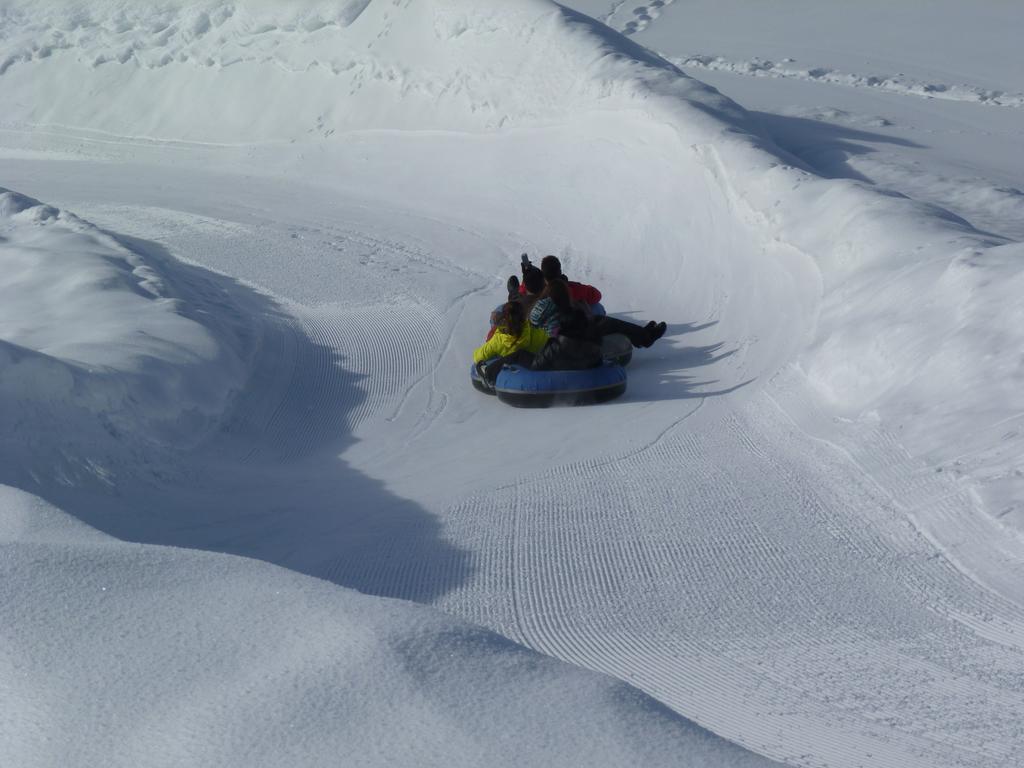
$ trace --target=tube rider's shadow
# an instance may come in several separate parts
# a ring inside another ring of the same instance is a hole
[[[684,399],[700,399],[730,394],[752,383],[756,378],[751,378],[732,385],[714,387],[721,383],[719,379],[688,375],[691,370],[710,366],[732,357],[739,349],[726,349],[723,342],[707,345],[677,347],[664,344],[671,337],[705,329],[715,324],[711,322],[703,324],[674,324],[669,326],[665,338],[649,351],[643,350],[635,354],[629,370],[629,386],[626,397],[633,401],[654,401]]]

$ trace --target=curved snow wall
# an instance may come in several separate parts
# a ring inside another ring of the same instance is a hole
[[[1015,362],[992,360],[989,329],[1000,328],[998,344],[1021,346],[1011,302],[991,301],[990,284],[1021,292],[1020,260],[949,214],[851,182],[821,180],[755,134],[741,108],[624,37],[546,0],[364,0],[344,2],[167,2],[143,9],[126,2],[36,4],[15,0],[0,15],[0,97],[4,104],[3,127],[30,131],[42,146],[52,132],[120,142],[161,143],[237,157],[247,168],[312,178],[358,195],[470,224],[487,237],[504,232],[505,244],[561,254],[569,273],[609,285],[612,309],[639,309],[685,323],[715,319],[719,335],[739,349],[745,376],[762,377],[795,360],[832,407],[854,415],[871,409],[895,420],[914,413],[902,434],[920,455],[940,453],[967,408],[981,416],[1024,412],[1023,374]]]
[[[261,3],[166,3],[145,9],[129,3],[14,4],[3,18],[0,99],[19,106],[2,117],[7,126],[31,130],[44,143],[46,134],[71,132],[102,140],[244,149],[251,168],[350,185],[360,195],[494,228],[535,254],[560,253],[570,274],[615,286],[613,306],[653,314],[668,308],[679,322],[716,318],[745,327],[751,313],[727,313],[728,303],[768,307],[776,301],[803,308],[777,335],[789,352],[801,338],[816,297],[816,277],[810,263],[779,265],[757,228],[742,220],[707,148],[746,120],[736,105],[605,27],[545,0],[494,3],[474,0]],[[772,347],[763,366],[774,367],[780,352]],[[722,330],[743,338],[748,332],[737,326]]]

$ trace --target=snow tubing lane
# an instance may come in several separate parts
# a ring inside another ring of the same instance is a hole
[[[626,390],[627,378],[625,370],[619,365],[606,361],[601,366],[582,370],[552,371],[534,371],[514,365],[506,365],[497,377],[495,392],[499,400],[515,407],[548,407],[552,405],[578,405],[599,403],[611,400],[623,394]]]

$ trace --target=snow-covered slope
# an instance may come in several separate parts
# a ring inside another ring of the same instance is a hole
[[[355,765],[678,765],[681,754],[695,766],[760,766],[769,764],[700,730],[625,684],[548,659],[486,631],[420,607],[365,596],[254,561],[169,548],[126,544],[103,536],[28,495],[0,487],[0,600],[5,616],[0,657],[6,712],[0,723],[0,754],[5,764],[22,766]]]
[[[123,3],[33,5],[17,0],[0,15],[3,184],[78,213],[119,236],[110,257],[168,280],[181,304],[155,304],[177,328],[157,351],[194,350],[180,370],[187,397],[203,400],[195,444],[149,439],[152,408],[139,409],[130,440],[122,429],[66,450],[81,465],[106,454],[102,473],[61,476],[37,453],[9,444],[0,478],[121,539],[247,555],[366,592],[426,602],[547,654],[622,679],[734,742],[792,765],[1011,765],[1020,748],[1023,551],[1017,509],[1021,439],[1011,425],[1021,412],[1016,315],[1020,246],[935,206],[823,168],[764,115],[752,114],[657,55],[585,17],[544,0],[165,4],[158,12]],[[469,389],[464,371],[488,313],[520,251],[559,253],[570,275],[599,284],[612,310],[671,322],[667,338],[634,360],[627,397],[610,408],[525,413],[507,411]],[[712,742],[708,764],[751,759],[676,721],[667,732],[652,718],[652,749],[689,759]],[[616,23],[630,6],[608,2],[603,17],[639,40],[686,4],[660,3],[633,9],[634,25]],[[107,354],[114,380],[158,397],[155,414],[182,414],[176,394],[146,387],[127,350]],[[188,372],[213,365],[210,391],[192,392]],[[19,429],[55,434],[53,416],[37,412]],[[37,231],[16,216],[14,246]],[[32,296],[56,280],[33,274]],[[59,227],[46,237],[65,251]]]

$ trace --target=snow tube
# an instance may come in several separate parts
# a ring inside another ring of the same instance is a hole
[[[604,402],[616,398],[625,392],[627,381],[626,372],[620,365],[606,361],[601,366],[580,370],[552,371],[536,371],[513,365],[506,365],[499,374],[495,386],[495,393],[500,401],[516,407],[547,407],[553,405],[580,405]]]

